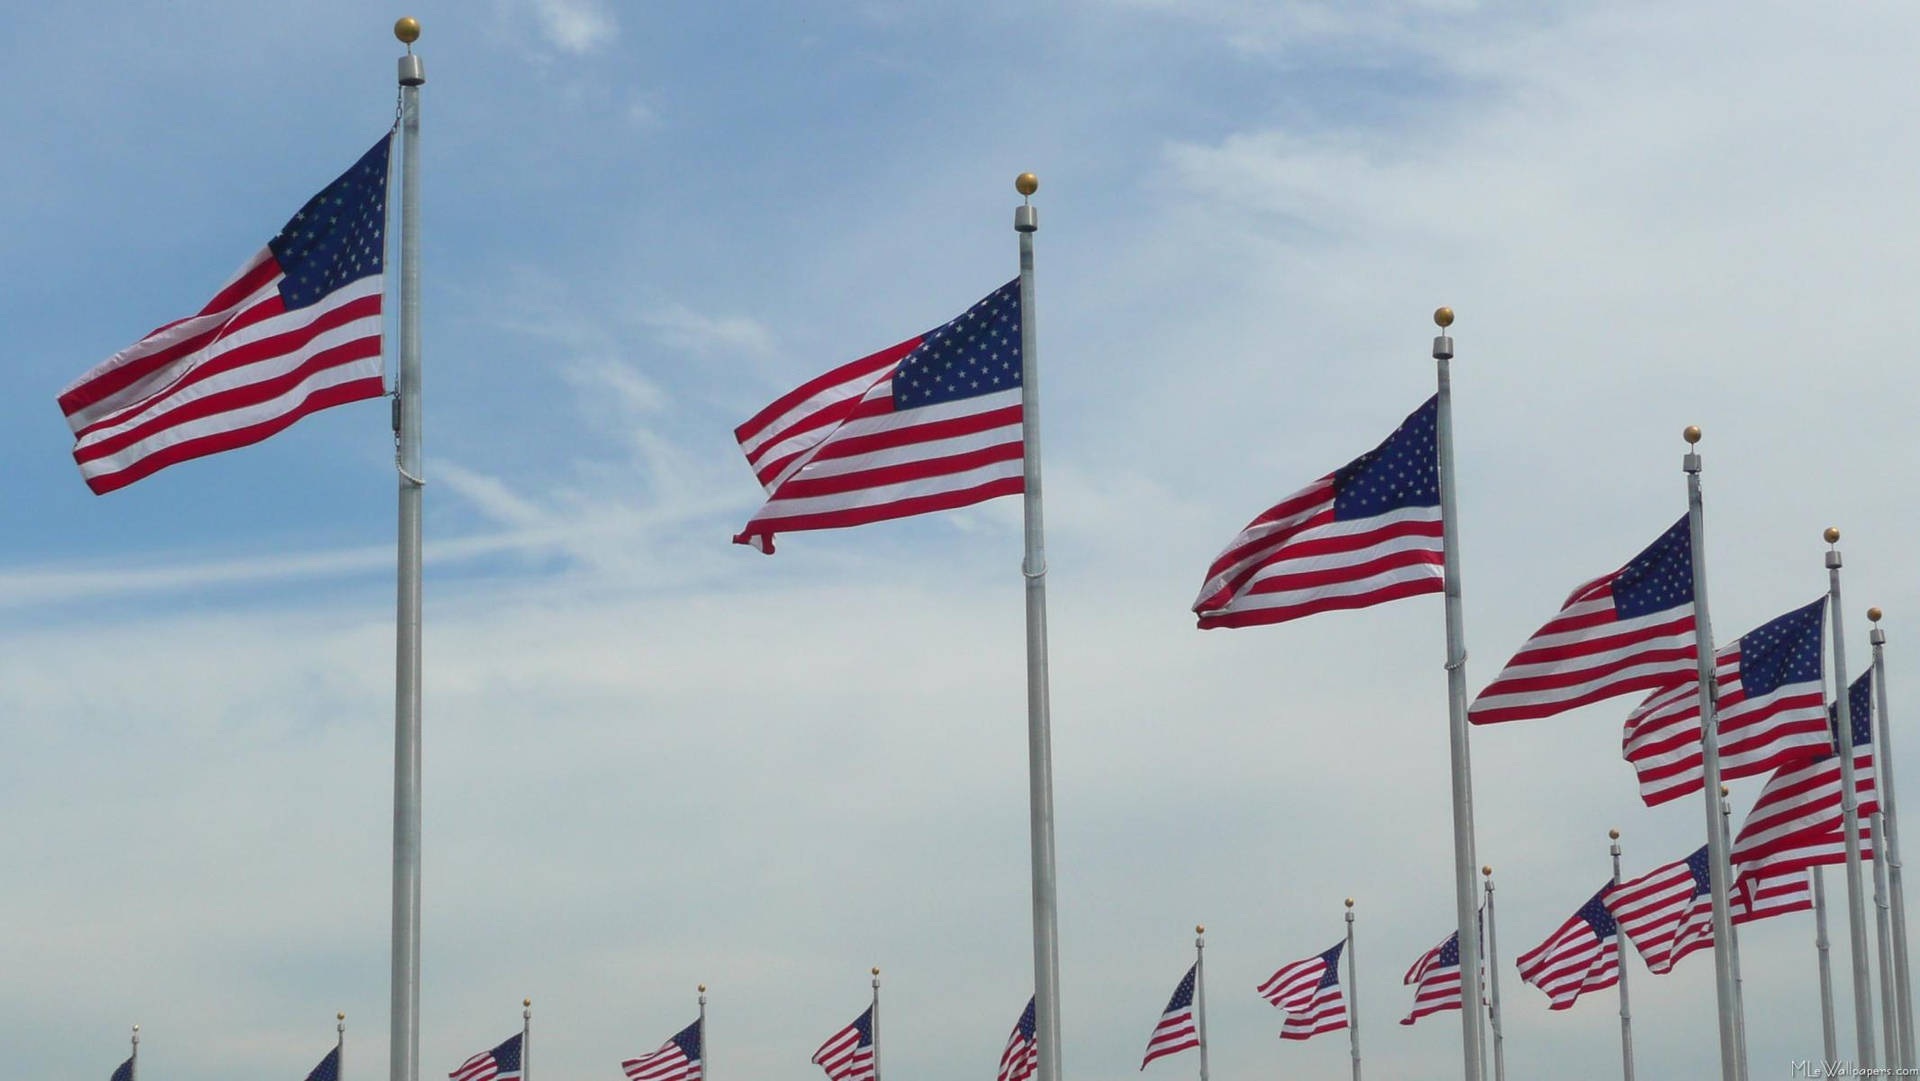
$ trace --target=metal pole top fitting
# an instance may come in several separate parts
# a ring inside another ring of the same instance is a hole
[[[1350,897],[1345,899],[1345,911],[1344,916],[1346,921],[1350,924],[1355,920],[1353,909],[1354,903],[1354,899]]]
[[[422,61],[412,53],[412,46],[419,38],[422,26],[417,18],[406,16],[396,21],[393,28],[394,36],[408,48],[406,54],[398,60],[398,82],[403,86],[422,86],[426,80]]]
[[[1016,209],[1015,228],[1017,232],[1028,233],[1037,231],[1037,211],[1026,200],[1038,191],[1039,184],[1036,174],[1027,171],[1015,178],[1015,190],[1023,196],[1023,204]]]
[[[1436,309],[1433,315],[1433,321],[1443,332],[1434,338],[1432,354],[1435,360],[1451,360],[1454,354],[1452,338],[1445,332],[1454,322],[1454,311],[1449,307],[1443,306]]]
[[[1875,624],[1870,631],[1870,642],[1875,646],[1883,646],[1885,641],[1885,632],[1878,625],[1883,613],[1879,607],[1873,607],[1868,610],[1868,619]]]
[[[1841,556],[1836,547],[1831,547],[1826,554],[1825,561],[1826,566],[1831,569],[1838,569],[1842,564]],[[1837,527],[1829,527],[1823,532],[1823,537],[1830,546],[1836,546],[1841,534]]]
[[[1683,432],[1683,437],[1690,449],[1683,459],[1683,470],[1688,473],[1699,473],[1701,469],[1701,458],[1692,448],[1696,446],[1701,439],[1702,431],[1698,425],[1688,425]]]

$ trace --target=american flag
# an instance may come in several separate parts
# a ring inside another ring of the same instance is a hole
[[[1635,944],[1650,971],[1660,975],[1670,971],[1676,962],[1693,952],[1713,945],[1712,908],[1708,848],[1704,845],[1687,858],[1660,867],[1640,877],[1609,888],[1604,894],[1606,907],[1617,922],[1620,930]]]
[[[1842,775],[1837,728],[1833,730],[1826,754],[1779,769],[1769,780],[1737,833],[1730,858],[1740,869],[1801,870],[1819,865],[1844,863]],[[1879,809],[1873,753],[1871,713],[1871,669],[1849,687],[1855,773],[1856,811],[1863,859],[1873,856],[1870,816]]]
[[[1696,665],[1690,529],[1685,516],[1623,567],[1576,588],[1553,619],[1533,634],[1469,708],[1470,722],[1483,724],[1545,717],[1621,694],[1665,687],[1687,678]]]
[[[1461,1009],[1463,1002],[1460,954],[1457,931],[1448,936],[1442,943],[1423,954],[1406,973],[1402,984],[1415,987],[1415,1001],[1411,1013],[1399,1022],[1403,1025],[1411,1025],[1423,1017],[1443,1011]]]
[[[1730,910],[1733,923],[1740,924],[1793,912],[1811,910],[1813,904],[1808,872],[1802,869],[1777,869],[1763,868],[1737,873],[1730,897]]]
[[[671,1038],[654,1052],[643,1057],[622,1061],[622,1070],[629,1081],[701,1081],[703,1041],[702,1022],[697,1020]]]
[[[339,1066],[340,1048],[336,1046],[326,1054],[316,1067],[309,1074],[306,1081],[339,1081]]]
[[[116,1068],[111,1076],[110,1081],[132,1081],[134,1070],[134,1059],[131,1057]]]
[[[1822,648],[1826,601],[1824,597],[1747,633],[1716,653],[1717,716],[1721,777],[1726,780],[1763,774],[1786,763],[1821,753],[1830,745],[1823,687]],[[1638,773],[1642,799],[1649,807],[1700,791],[1704,783],[1697,677],[1647,697],[1626,720],[1622,753]]]
[[[830,1081],[871,1081],[877,1074],[873,1037],[872,1006],[850,1024],[830,1037],[815,1053],[811,1061],[822,1067]]]
[[[1000,1063],[997,1081],[1028,1081],[1037,1072],[1038,1058],[1036,1032],[1036,1009],[1035,1000],[1031,999],[1011,1032]]]
[[[1583,906],[1543,943],[1518,957],[1516,961],[1522,979],[1548,995],[1552,1010],[1568,1009],[1585,992],[1602,990],[1618,984],[1620,947],[1619,927],[1603,902],[1610,883],[1595,893]]]
[[[1339,980],[1339,966],[1345,945],[1344,941],[1313,957],[1284,966],[1258,988],[1258,994],[1287,1014],[1280,1035],[1283,1039],[1302,1040],[1326,1032],[1348,1028],[1347,1006]]]
[[[1217,556],[1193,606],[1200,629],[1278,623],[1325,611],[1359,608],[1409,596],[1442,591],[1443,548],[1436,447],[1436,397],[1418,408],[1379,446],[1255,517]]]
[[[522,1034],[515,1035],[491,1049],[473,1056],[449,1074],[452,1081],[514,1081],[522,1077]]]
[[[1021,305],[1018,279],[1006,284],[945,325],[835,369],[783,395],[734,431],[741,448],[769,498],[733,540],[771,553],[775,532],[843,527],[964,506],[1024,490],[1022,402]]]
[[[96,494],[112,491],[177,462],[259,442],[313,411],[382,395],[381,324],[389,134],[311,200],[195,315],[164,325],[90,370],[62,392],[58,402],[76,438],[73,453],[87,483]]]
[[[1185,975],[1176,988],[1150,1037],[1140,1070],[1156,1059],[1199,1046],[1200,1042],[1196,1025],[1194,1001],[1198,968],[1197,962]]]

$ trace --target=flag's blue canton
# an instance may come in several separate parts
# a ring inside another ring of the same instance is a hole
[[[1871,744],[1872,738],[1871,710],[1872,698],[1872,670],[1868,669],[1852,683],[1849,689],[1849,711],[1851,716],[1853,745],[1857,749]],[[1840,745],[1835,706],[1829,705],[1829,730],[1833,748],[1829,755],[1837,753]]]
[[[1195,989],[1196,967],[1190,969],[1176,989],[1169,1001],[1163,1013],[1169,1013],[1177,1009],[1190,1007],[1193,1001]]]
[[[1338,983],[1339,961],[1345,945],[1344,941],[1320,955],[1325,967],[1323,974],[1315,988],[1322,989]]]
[[[1603,940],[1618,933],[1617,923],[1603,902],[1603,896],[1612,888],[1611,884],[1602,887],[1576,914],[1589,925],[1596,937]]]
[[[702,1041],[701,1022],[697,1021],[675,1035],[672,1040],[691,1062],[701,1060]]]
[[[1438,507],[1439,501],[1436,430],[1437,396],[1428,400],[1381,444],[1334,473],[1334,520],[1343,521],[1371,517],[1410,506]]]
[[[1749,699],[1770,694],[1782,685],[1820,681],[1823,675],[1822,646],[1826,598],[1821,599],[1776,619],[1744,635],[1740,640],[1740,676],[1742,689]]]
[[[899,363],[893,376],[892,399],[894,410],[932,405],[1019,387],[1022,376],[1019,280],[1014,279],[974,305],[960,317],[924,335],[920,344]]]
[[[358,162],[305,204],[268,244],[283,273],[279,290],[287,311],[310,305],[348,283],[383,272],[385,213],[390,134],[375,144]]]
[[[111,1076],[111,1081],[132,1081],[133,1073],[133,1058],[129,1059],[116,1068]]]
[[[1687,517],[1682,517],[1678,522],[1625,566],[1614,578],[1611,591],[1619,619],[1625,620],[1689,604],[1693,601],[1693,584],[1690,529]]]
[[[337,1046],[326,1055],[308,1076],[307,1081],[339,1081],[339,1050]]]
[[[1458,966],[1460,962],[1460,954],[1457,931],[1449,937],[1440,950],[1439,959],[1439,966]]]
[[[871,1027],[872,1021],[871,1017],[872,1009],[871,1006],[853,1023],[859,1035],[856,1047],[869,1047],[872,1042]]]
[[[1019,1031],[1024,1038],[1031,1040],[1035,1039],[1036,1017],[1035,999],[1031,999],[1023,1012],[1017,1026]]]
[[[1707,846],[1703,846],[1685,860],[1693,877],[1693,896],[1698,897],[1710,893],[1710,864]]]
[[[490,1053],[501,1073],[519,1073],[521,1064],[521,1046],[522,1036],[517,1034],[494,1048]]]

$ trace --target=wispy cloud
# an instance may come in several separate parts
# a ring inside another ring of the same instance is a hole
[[[775,348],[774,336],[766,327],[753,319],[741,316],[713,316],[700,314],[677,302],[658,306],[641,316],[642,322],[653,329],[664,344],[693,351],[727,351],[758,357],[771,354]]]
[[[598,0],[527,0],[528,7],[536,19],[545,38],[553,46],[566,52],[582,54],[596,50],[608,44],[618,36],[618,24],[612,13]]]

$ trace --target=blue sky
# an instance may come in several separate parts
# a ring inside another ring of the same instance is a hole
[[[1907,716],[1904,613],[1920,610],[1911,564],[1915,305],[1911,42],[1920,19],[1907,5],[1643,4],[1080,2],[646,5],[584,0],[488,0],[455,6],[74,4],[0,14],[0,108],[14,151],[0,157],[14,393],[0,399],[0,733],[0,864],[0,1042],[19,1076],[105,1076],[140,1021],[147,1078],[303,1077],[348,1012],[350,1071],[384,1068],[391,745],[393,476],[384,404],[340,407],[247,450],[181,465],[103,498],[81,484],[53,398],[71,378],[156,325],[187,313],[391,122],[395,16],[424,21],[427,500],[425,1077],[508,1035],[533,996],[541,1072],[603,1078],[692,1019],[694,984],[712,985],[715,1070],[800,1081],[812,1049],[862,1008],[870,964],[886,970],[886,1067],[940,1081],[986,1077],[1030,987],[1017,502],[783,543],[772,559],[727,544],[758,500],[730,429],[800,379],[943,322],[1015,273],[1012,176],[1037,171],[1067,1069],[1072,1076],[1128,1074],[1205,921],[1215,1071],[1320,1076],[1345,1067],[1339,1036],[1283,1047],[1256,983],[1340,936],[1340,898],[1357,896],[1368,1059],[1391,1077],[1455,1055],[1459,1026],[1441,1017],[1404,1029],[1401,972],[1451,924],[1441,626],[1435,597],[1278,628],[1194,634],[1186,608],[1212,554],[1255,512],[1370,446],[1431,392],[1430,310],[1453,304],[1470,685],[1477,688],[1577,582],[1617,566],[1684,510],[1680,428],[1703,425],[1715,624],[1725,639],[1819,595],[1823,526],[1845,530],[1849,662],[1866,661],[1865,606],[1887,608],[1895,717]],[[1500,869],[1504,955],[1545,938],[1606,876],[1605,829],[1623,829],[1630,874],[1697,846],[1699,807],[1640,808],[1619,749],[1620,701],[1474,735],[1480,856]],[[1818,1050],[1810,919],[1794,915],[1742,936],[1756,1075]],[[1507,1050],[1517,1076],[1614,1077],[1618,1032],[1605,1000],[1552,1016],[1506,965]],[[1712,1068],[1710,963],[1634,983],[1642,1073],[1686,1077]],[[1834,935],[1845,1033],[1846,936]]]

